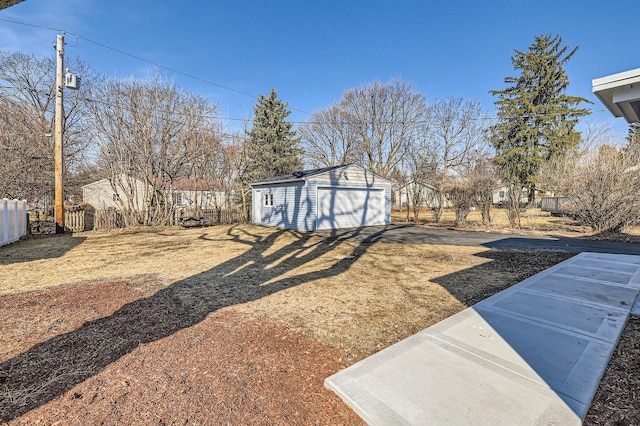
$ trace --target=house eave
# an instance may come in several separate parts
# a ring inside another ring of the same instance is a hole
[[[592,91],[611,113],[615,117],[623,117],[629,123],[640,122],[640,68],[599,78],[592,80]]]

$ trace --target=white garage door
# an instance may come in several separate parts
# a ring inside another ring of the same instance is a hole
[[[385,195],[383,189],[356,189],[334,188],[318,188],[318,224],[317,229],[331,229],[356,227],[378,225],[384,224],[385,212]]]

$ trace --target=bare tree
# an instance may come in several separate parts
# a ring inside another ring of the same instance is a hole
[[[457,176],[449,178],[443,188],[446,197],[453,207],[455,215],[455,226],[459,226],[465,223],[475,198],[472,185],[466,177]]]
[[[449,185],[448,180],[468,170],[473,161],[479,153],[485,150],[487,145],[485,135],[487,124],[478,101],[455,98],[438,99],[429,109],[429,130],[428,138],[435,156],[434,160],[437,164],[438,173],[434,178],[433,184],[436,188],[437,206],[434,212],[434,218],[437,222],[441,216],[445,201],[445,189],[448,185],[454,188],[458,187],[456,181]]]
[[[396,78],[388,83],[382,83],[377,81],[361,87],[347,90],[339,104],[339,108],[350,125],[350,129],[356,136],[359,147],[358,151],[362,156],[360,162],[363,166],[386,178],[399,164],[408,147],[419,137],[418,133],[426,118],[425,96],[415,90],[411,84]]]
[[[576,216],[577,220],[597,231],[606,231],[621,232],[625,226],[638,220],[638,212],[640,208],[640,154],[634,150],[602,144],[598,147],[584,152],[572,152],[543,169],[547,182],[570,200],[567,206]]]
[[[45,204],[53,189],[53,140],[52,135],[54,115],[55,85],[55,61],[53,55],[49,58],[15,52],[0,51],[0,113],[3,118],[3,125],[0,131],[1,144],[0,153],[0,185],[3,189],[3,196],[20,197]],[[72,170],[78,165],[91,140],[90,123],[87,102],[95,82],[100,80],[100,76],[92,71],[88,64],[76,58],[69,58],[67,64],[77,74],[83,76],[83,83],[79,91],[66,90],[64,108],[64,157],[65,169]]]
[[[318,111],[311,116],[308,122],[302,124],[298,129],[303,145],[306,163],[316,167],[329,167],[346,164],[357,161],[359,154],[359,146],[356,132],[345,111],[338,105],[333,105],[327,109]]]
[[[92,105],[99,138],[99,160],[105,169],[109,170],[113,189],[116,194],[123,192],[124,196],[118,197],[128,225],[153,225],[167,223],[173,213],[173,188],[177,179],[191,175],[193,170],[189,160],[199,153],[197,146],[199,140],[193,136],[209,125],[216,107],[201,97],[185,93],[173,85],[156,78],[147,82],[123,81],[111,81],[104,85]]]
[[[223,139],[216,122],[204,122],[201,127],[193,127],[186,130],[183,138],[186,158],[188,159],[188,174],[190,189],[194,195],[189,209],[196,215],[206,204],[220,211],[225,200],[218,196],[222,188],[221,182],[226,166],[224,162]],[[212,197],[208,200],[204,198],[204,193]]]
[[[492,220],[491,214],[491,208],[493,205],[493,191],[497,188],[500,183],[500,178],[494,165],[487,156],[480,155],[474,162],[472,167],[468,171],[467,176],[474,198],[474,202],[480,211],[483,225],[489,224]]]
[[[437,179],[438,173],[434,159],[434,154],[431,149],[432,147],[422,141],[413,144],[412,148],[407,151],[403,165],[406,171],[407,179],[406,189],[408,201],[412,209],[414,221],[418,222],[420,209],[425,205],[429,205],[432,209],[437,200],[433,197],[434,191],[430,188],[433,188],[433,182]]]

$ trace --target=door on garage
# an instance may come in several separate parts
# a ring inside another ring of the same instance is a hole
[[[385,224],[385,194],[384,189],[358,188],[318,188],[318,203],[317,208],[318,216],[317,229],[333,229],[380,225]]]
[[[253,210],[252,208],[253,216],[253,224],[262,224],[262,192],[258,190],[253,192]]]

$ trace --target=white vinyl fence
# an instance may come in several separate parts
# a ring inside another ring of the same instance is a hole
[[[19,238],[27,233],[27,202],[24,200],[18,200],[0,199],[0,246],[6,245],[19,240]]]

